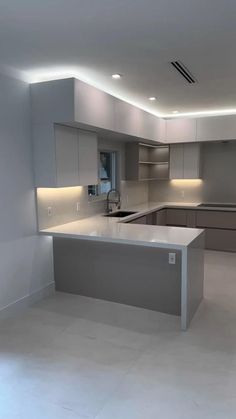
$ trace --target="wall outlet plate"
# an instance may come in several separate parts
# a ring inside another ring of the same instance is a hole
[[[172,265],[176,264],[176,253],[169,253],[168,257],[169,263],[170,264],[174,264]]]
[[[80,202],[77,202],[76,205],[76,211],[79,212],[80,210]]]
[[[47,211],[48,217],[51,217],[52,215],[52,208],[50,205],[48,208],[47,206]]]

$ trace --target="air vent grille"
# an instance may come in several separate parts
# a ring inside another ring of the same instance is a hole
[[[197,82],[196,78],[192,75],[185,65],[179,61],[172,61],[171,63],[172,65],[179,73],[189,84],[193,84]]]

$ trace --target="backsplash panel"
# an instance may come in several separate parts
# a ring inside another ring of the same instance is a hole
[[[69,188],[41,188],[37,189],[38,226],[39,230],[49,228],[57,225],[62,224],[103,213],[105,211],[106,201],[97,200],[89,201],[87,187],[73,187]],[[148,201],[148,186],[147,182],[131,182],[121,181],[121,185],[120,187],[122,207],[133,206]],[[50,208],[51,216],[48,215],[48,208]],[[77,211],[77,203],[79,203],[79,211]]]

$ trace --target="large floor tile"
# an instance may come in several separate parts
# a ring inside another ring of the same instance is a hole
[[[0,419],[96,419],[190,419],[235,419],[236,403],[235,389],[236,385],[236,254],[213,252],[206,252],[205,265],[205,299],[187,332],[181,332],[179,318],[155,312],[99,300],[69,294],[57,293],[54,297],[43,300],[16,317],[0,321]]]

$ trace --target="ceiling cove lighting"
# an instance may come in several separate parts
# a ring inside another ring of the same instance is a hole
[[[112,74],[112,78],[116,80],[121,79],[122,75],[118,73],[114,73],[116,74]]]
[[[69,78],[75,78],[89,84],[122,100],[145,111],[150,113],[155,116],[162,118],[170,118],[191,117],[210,116],[231,115],[236,114],[236,108],[221,109],[213,110],[209,110],[189,112],[182,112],[177,114],[160,112],[161,111],[151,109],[151,107],[147,107],[144,103],[142,103],[135,101],[129,96],[126,97],[125,95],[113,90],[110,85],[108,86],[95,78],[94,75],[90,75],[89,69],[84,69],[80,70],[73,68],[69,68],[65,68],[47,69],[37,69],[25,72],[24,80],[30,84],[62,79]],[[122,77],[121,73],[118,75]]]
[[[189,112],[183,112],[175,114],[159,114],[158,116],[165,118],[169,118],[188,117],[199,117],[216,116],[231,115],[236,114],[236,108],[231,108],[233,109],[224,109],[203,111]]]

